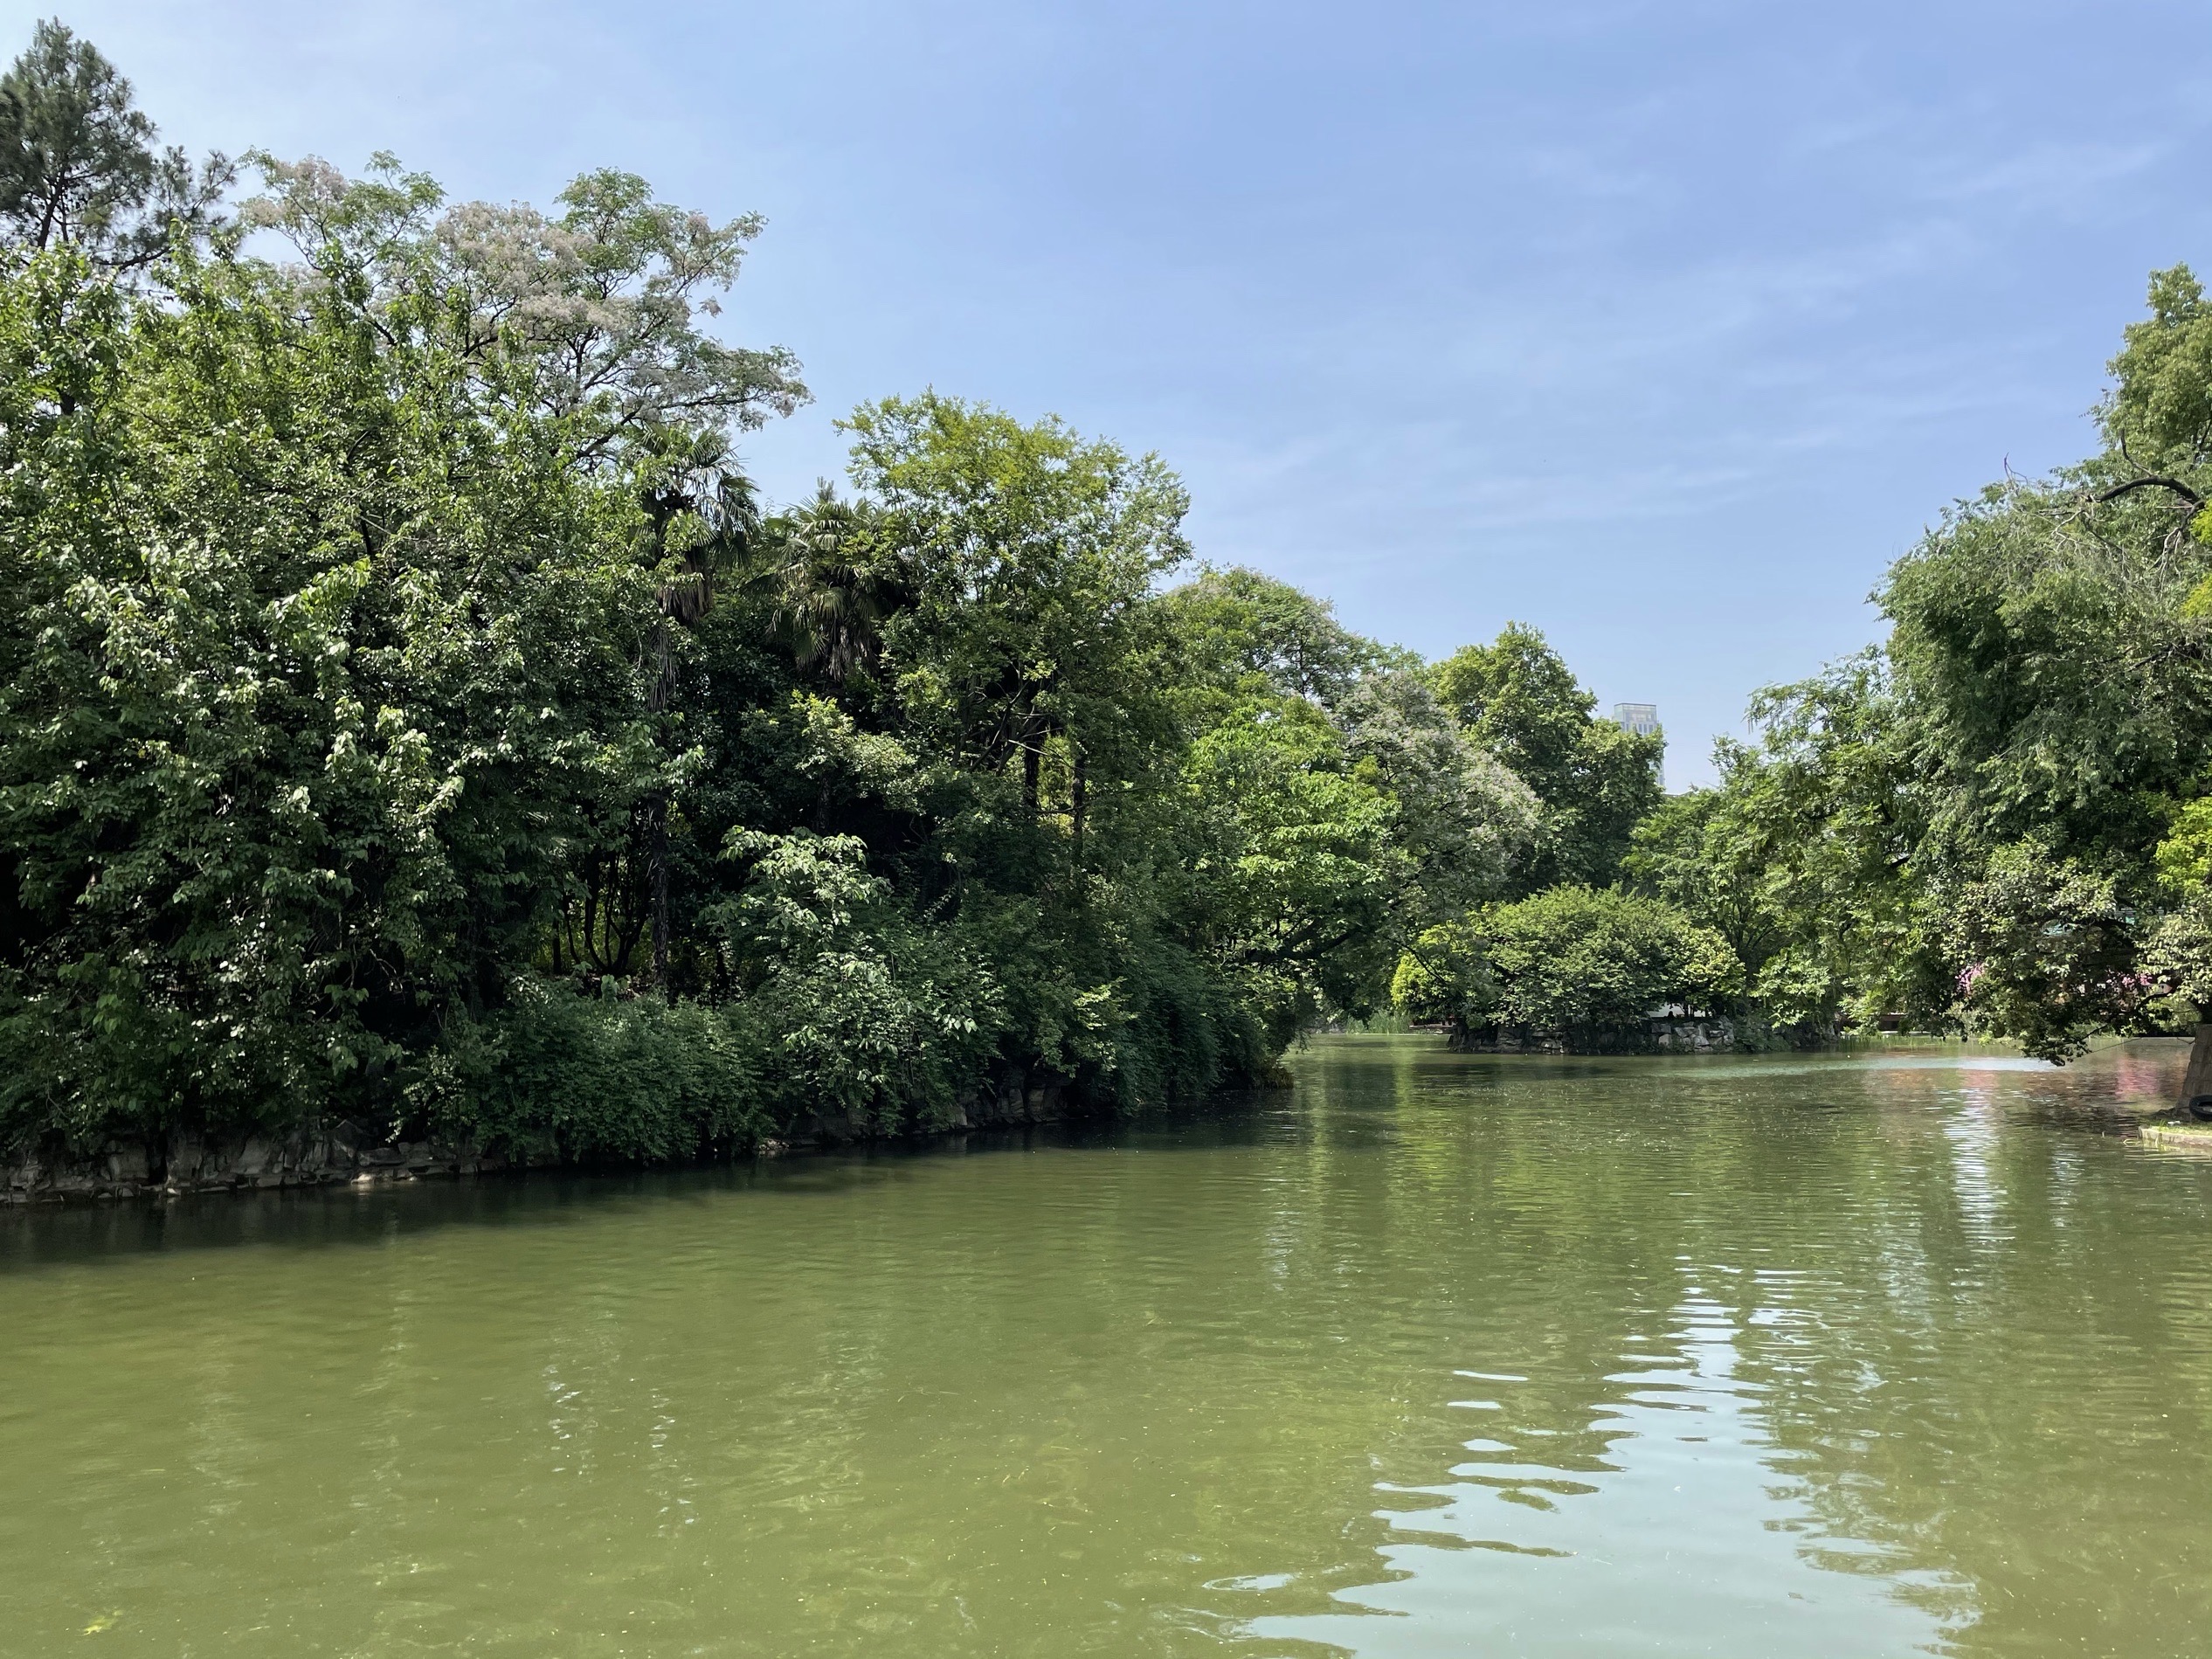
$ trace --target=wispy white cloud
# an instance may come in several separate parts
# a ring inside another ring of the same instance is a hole
[[[2125,143],[2085,140],[2073,142],[2040,142],[1996,159],[1944,158],[1930,165],[1921,181],[1920,194],[1927,200],[1956,204],[1994,203],[2021,210],[2049,211],[2089,206],[2087,198],[2146,173],[2174,156],[2175,146],[2172,141],[2141,141]]]

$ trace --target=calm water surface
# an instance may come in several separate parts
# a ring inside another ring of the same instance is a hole
[[[2205,1656],[2212,1641],[2212,1168],[2125,1139],[2105,1109],[2173,1082],[2179,1046],[2139,1045],[2058,1073],[1989,1059],[1572,1061],[1451,1056],[1422,1039],[1338,1039],[1296,1057],[1296,1092],[1192,1123],[916,1156],[798,1159],[751,1172],[469,1185],[0,1219],[0,1653],[172,1656],[1360,1655]]]

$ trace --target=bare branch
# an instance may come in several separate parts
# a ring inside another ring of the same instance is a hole
[[[2095,494],[2091,499],[2100,503],[2111,501],[2140,488],[2157,487],[2168,490],[2181,496],[2195,507],[2202,508],[2205,503],[2205,498],[2188,484],[2169,475],[2152,474],[2126,480]]]

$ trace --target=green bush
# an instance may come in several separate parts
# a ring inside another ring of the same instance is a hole
[[[623,994],[612,979],[594,996],[570,983],[524,975],[510,985],[503,1007],[482,1020],[459,1022],[431,1054],[410,1091],[418,1126],[429,1133],[514,1157],[575,1161],[674,1162],[751,1144],[775,1128],[766,1081],[762,1024],[749,1006],[721,1010]]]
[[[1393,982],[1393,999],[1414,1020],[1450,1025],[1459,1040],[1555,1041],[1577,1053],[1649,1047],[1650,1015],[1674,1005],[1693,1013],[1716,1012],[1740,989],[1741,968],[1722,937],[1664,902],[1619,890],[1563,885],[1515,903],[1488,906],[1421,934],[1400,961]]]

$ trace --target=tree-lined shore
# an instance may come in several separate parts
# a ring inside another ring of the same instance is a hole
[[[848,478],[796,503],[764,502],[742,467],[742,437],[808,397],[791,353],[726,340],[715,318],[763,225],[671,207],[625,172],[581,176],[550,210],[458,202],[388,156],[352,177],[318,160],[189,158],[163,149],[112,66],[52,23],[0,85],[0,1153],[345,1124],[571,1160],[678,1160],[746,1149],[831,1109],[877,1134],[946,1125],[1010,1078],[1047,1078],[1077,1105],[1123,1110],[1265,1079],[1301,1030],[1396,1007],[1471,1042],[1642,1047],[1655,1006],[1728,1019],[1745,1041],[1816,1043],[1885,1024],[2005,1037],[2063,1059],[2094,1034],[2190,1020],[2212,956],[2212,310],[2185,269],[2161,273],[2115,365],[2098,456],[2048,480],[2008,480],[1951,513],[1883,584],[1887,646],[1753,702],[1754,740],[1720,745],[1717,787],[1664,796],[1659,739],[1617,727],[1533,628],[1429,662],[1349,632],[1323,603],[1253,570],[1206,566],[1184,536],[1185,487],[1158,456],[931,391],[851,411]]]

